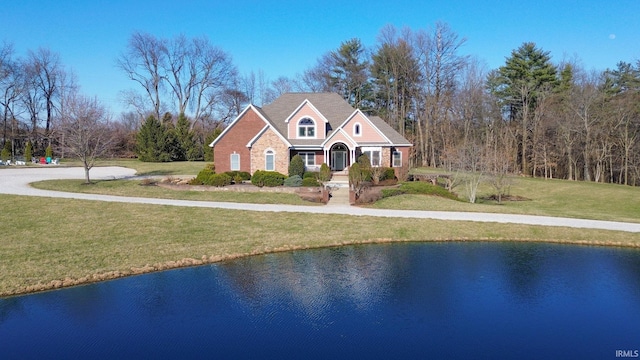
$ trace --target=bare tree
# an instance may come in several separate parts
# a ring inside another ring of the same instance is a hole
[[[90,178],[89,174],[90,170],[94,165],[97,158],[105,154],[109,151],[112,141],[111,131],[109,129],[110,116],[103,105],[99,103],[97,99],[93,99],[74,93],[70,93],[64,100],[64,111],[61,115],[59,127],[64,149],[82,162],[85,172],[85,182],[90,184]]]
[[[45,137],[49,136],[52,122],[56,108],[56,103],[59,101],[61,89],[64,86],[62,82],[65,78],[65,72],[60,61],[59,55],[46,48],[40,48],[36,51],[29,51],[27,61],[31,64],[35,83],[41,95],[44,102],[44,107],[46,111],[45,130]]]
[[[198,122],[210,117],[214,112],[216,98],[221,94],[231,89],[238,90],[232,87],[237,76],[237,69],[233,64],[229,55],[219,48],[214,46],[205,38],[193,39],[193,51],[190,63],[190,71],[195,74],[191,89],[192,94],[190,95],[194,120],[192,126]]]
[[[424,110],[420,115],[418,122],[420,129],[419,137],[420,141],[419,150],[422,154],[422,165],[437,166],[437,159],[436,134],[439,139],[441,148],[446,148],[449,139],[448,130],[448,113],[451,109],[453,97],[455,93],[457,77],[467,62],[468,58],[459,54],[459,50],[466,42],[466,38],[461,38],[445,23],[438,22],[432,30],[419,32],[416,36],[416,52],[424,81],[420,105]]]
[[[136,32],[131,36],[125,53],[121,54],[117,61],[117,66],[125,72],[130,79],[140,84],[144,89],[147,100],[150,102],[153,113],[157,119],[161,119],[161,96],[164,77],[163,70],[166,60],[166,45],[164,40],[158,39],[154,36],[150,34],[140,32]],[[137,100],[128,102],[132,105],[143,105]],[[138,109],[139,112],[146,113],[143,109]]]
[[[583,179],[587,181],[591,181],[591,160],[595,157],[594,140],[594,128],[599,120],[596,115],[595,108],[596,104],[602,101],[603,94],[599,91],[600,81],[600,76],[594,72],[590,73],[580,72],[576,72],[576,86],[572,88],[569,104],[570,108],[580,124],[580,134],[584,143],[583,148],[583,171],[584,169]]]
[[[3,126],[2,137],[5,142],[8,137],[9,126],[15,118],[15,106],[21,94],[23,85],[22,72],[17,61],[13,59],[13,47],[9,44],[5,43],[0,49],[0,104],[2,107],[2,116]]]
[[[294,87],[293,81],[289,78],[282,76],[277,79],[271,82],[269,87],[266,92],[266,98],[264,99],[265,103],[269,103],[273,101],[281,95],[285,93],[293,91]]]

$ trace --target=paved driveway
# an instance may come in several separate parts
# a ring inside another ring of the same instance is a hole
[[[29,186],[31,182],[54,179],[84,179],[84,172],[83,168],[73,168],[49,166],[44,167],[6,168],[0,169],[0,194],[10,194],[31,196],[54,197],[101,201],[148,204],[257,211],[339,214],[357,216],[413,218],[522,224],[612,230],[631,232],[640,232],[640,223],[631,223],[539,216],[483,213],[403,210],[374,209],[349,206],[308,206],[232,203],[145,198],[125,197],[105,195],[70,193],[35,189]],[[134,176],[135,170],[121,167],[96,167],[91,170],[90,174],[92,179],[110,179],[130,177]]]

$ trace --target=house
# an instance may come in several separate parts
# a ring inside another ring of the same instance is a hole
[[[253,173],[258,170],[269,170],[287,174],[290,159],[298,153],[304,161],[308,171],[317,171],[322,163],[328,164],[333,171],[340,171],[355,163],[361,154],[367,154],[373,166],[378,166],[399,168],[408,163],[410,148],[412,144],[380,118],[375,116],[368,116],[358,109],[354,108],[336,93],[285,93],[272,103],[261,108],[253,105],[247,106],[209,146],[213,148],[216,171],[221,172],[236,170]]]

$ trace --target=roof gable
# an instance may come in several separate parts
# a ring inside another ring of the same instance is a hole
[[[341,142],[346,144],[350,149],[357,147],[357,142],[352,139],[344,129],[338,129],[330,135],[322,144],[322,146],[332,145],[337,142]]]
[[[252,104],[250,104],[224,129],[221,134],[209,144],[209,147],[214,147],[216,143],[222,139],[240,120],[249,110],[253,110],[257,114],[260,119],[264,121],[266,125],[270,125],[269,121],[264,115],[262,111],[257,107]]]
[[[283,143],[289,147],[291,147],[291,146],[290,142],[275,129],[269,124],[268,124],[258,132],[246,145],[248,148],[252,147],[254,143],[260,139],[260,138],[267,130],[272,129],[272,130],[283,142]]]
[[[348,127],[352,124],[356,122],[365,122],[367,126],[363,126],[368,130],[373,130],[374,134],[367,134],[367,136],[362,139],[358,139],[358,142],[382,142],[392,144],[392,141],[380,130],[378,126],[371,121],[361,110],[357,109],[340,125],[340,129],[344,129],[345,132],[348,133]]]
[[[307,116],[308,111],[304,111],[305,107],[308,107],[311,112],[318,118],[324,122],[327,123],[328,121],[320,111],[307,99],[306,99],[285,119],[285,123],[287,123],[292,119],[296,117],[300,112],[304,112],[303,116]]]

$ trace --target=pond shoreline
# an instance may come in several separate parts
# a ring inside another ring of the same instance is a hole
[[[29,182],[56,179],[67,179],[82,178],[83,174],[82,168],[40,168],[24,170],[18,169],[4,169],[0,178],[0,192],[13,195],[60,198],[121,203],[128,203],[178,206],[196,208],[211,208],[231,210],[244,210],[256,213],[307,213],[331,215],[347,215],[353,219],[364,217],[418,219],[531,225],[535,226],[592,229],[633,233],[640,233],[640,224],[567,218],[558,218],[539,216],[431,211],[384,210],[347,206],[304,206],[230,203],[142,198],[61,192],[57,191],[38,190],[29,186]],[[125,269],[114,270],[101,273],[91,273],[91,268],[76,272],[75,277],[42,281],[38,276],[20,280],[24,285],[20,285],[17,281],[0,294],[2,298],[86,284],[165,270],[202,265],[235,259],[242,257],[288,251],[363,244],[446,241],[525,242],[568,244],[576,245],[639,248],[640,242],[634,241],[624,242],[619,235],[616,240],[604,240],[587,237],[575,240],[571,239],[554,240],[498,235],[492,238],[480,237],[448,237],[444,236],[426,240],[414,237],[410,239],[398,239],[393,237],[362,240],[336,241],[328,240],[319,245],[282,245],[281,241],[274,247],[259,247],[250,252],[232,252],[217,254],[208,254],[198,259],[188,258],[140,266],[124,265]],[[106,179],[134,177],[135,170],[119,167],[94,168],[92,177]],[[25,285],[33,280],[37,283]]]
[[[610,241],[573,240],[510,239],[500,239],[480,238],[476,239],[464,238],[453,238],[451,239],[439,239],[419,241],[411,240],[377,239],[358,241],[348,241],[316,246],[310,245],[289,245],[273,248],[267,248],[246,253],[239,253],[205,256],[200,259],[186,258],[179,260],[153,264],[147,264],[141,267],[132,267],[128,270],[121,271],[117,270],[93,274],[78,278],[69,278],[53,280],[47,283],[40,283],[23,287],[4,293],[0,293],[0,299],[37,293],[84,285],[157,272],[212,264],[254,256],[295,251],[320,249],[359,245],[386,244],[420,243],[469,242],[482,242],[493,243],[497,242],[508,243],[534,243],[602,247],[612,247],[634,249],[640,249],[640,244],[634,243],[625,243]]]

